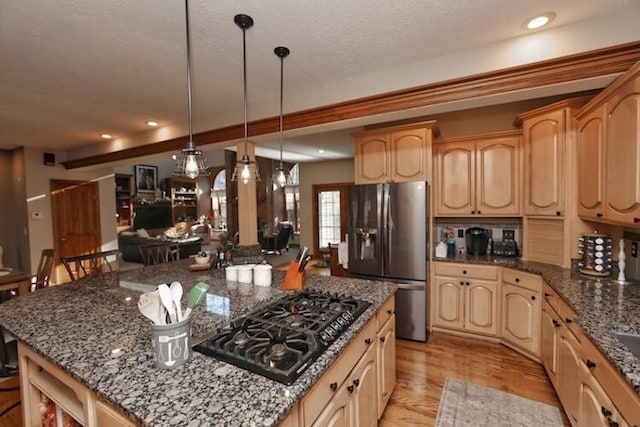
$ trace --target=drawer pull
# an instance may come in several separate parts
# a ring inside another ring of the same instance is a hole
[[[384,343],[386,341],[386,337],[385,336],[381,336],[383,337],[380,337],[380,341]]]
[[[556,216],[561,216],[561,211],[556,211]]]
[[[606,417],[610,417],[612,414],[612,412],[603,406],[601,408],[602,415]]]
[[[353,393],[354,389],[354,385],[351,385],[347,386],[347,388],[349,392],[349,393]]]
[[[464,270],[461,272],[466,275],[468,273],[466,272],[468,271]]]
[[[359,385],[360,381],[359,379],[355,379],[353,382],[353,383],[357,388]]]
[[[515,283],[519,283],[520,281],[520,279],[519,278],[515,278]]]
[[[366,338],[364,341],[366,345],[370,345],[372,341],[371,338]]]
[[[588,368],[591,369],[596,367],[596,363],[588,359],[587,359],[585,363]]]
[[[572,323],[573,322],[572,319],[568,318],[565,318],[565,322],[568,324]]]
[[[596,215],[596,217],[600,218],[603,217],[603,214],[598,212]]]
[[[633,220],[634,223],[636,223],[640,222],[640,218],[636,217],[634,217]]]
[[[544,295],[545,298],[547,298],[551,296],[551,294],[545,292]]]
[[[335,382],[334,382],[330,384],[330,388],[334,393],[337,390],[338,384]]]
[[[389,309],[388,311],[387,309],[387,314],[392,315],[393,314],[393,310]]]
[[[559,327],[561,326],[560,322],[556,321],[558,320],[553,319],[552,322],[555,327]]]

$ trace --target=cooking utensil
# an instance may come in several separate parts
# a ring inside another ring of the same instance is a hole
[[[163,319],[164,310],[161,305],[160,298],[157,291],[140,294],[138,305],[139,311],[156,325],[160,325],[165,323]]]
[[[181,299],[183,295],[183,290],[182,286],[180,282],[175,281],[170,285],[170,290],[172,294],[173,301],[175,305],[177,314],[177,320],[178,322],[182,321],[183,317],[181,306]]]
[[[184,313],[184,318],[186,318],[190,315],[192,310],[203,301],[207,291],[209,289],[209,285],[203,282],[198,282],[189,292],[187,296],[187,308]]]
[[[171,323],[176,323],[176,313],[174,307],[174,302],[171,290],[169,288],[166,284],[160,284],[158,287],[158,291],[162,304],[165,308],[169,316]]]

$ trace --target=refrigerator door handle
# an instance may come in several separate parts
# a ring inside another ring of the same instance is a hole
[[[397,285],[398,289],[405,290],[424,290],[426,285],[422,284],[400,283],[399,283],[395,284]]]

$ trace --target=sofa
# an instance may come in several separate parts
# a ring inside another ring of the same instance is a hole
[[[165,240],[178,243],[180,259],[189,257],[189,256],[198,254],[201,250],[202,238],[198,236],[194,236],[178,239],[169,239],[165,237],[148,237],[142,236],[136,232],[122,232],[118,237],[118,241],[119,249],[122,254],[123,261],[140,263],[144,263],[138,246],[144,246],[161,240]]]

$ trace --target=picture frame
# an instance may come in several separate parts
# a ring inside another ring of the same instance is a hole
[[[135,171],[136,193],[147,193],[151,194],[155,192],[158,185],[158,170],[157,166],[143,165],[135,165]]]

